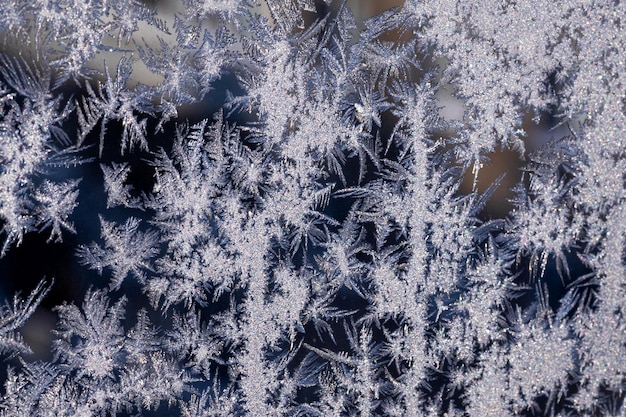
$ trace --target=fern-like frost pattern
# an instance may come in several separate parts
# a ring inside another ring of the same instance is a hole
[[[626,412],[626,231],[626,69],[625,5],[618,1],[452,1],[408,0],[364,20],[356,2],[327,0],[186,0],[166,2],[115,0],[4,0],[0,8],[0,262],[18,263],[15,254],[41,233],[47,248],[70,250],[78,295],[48,310],[47,300],[58,290],[63,277],[35,277],[39,284],[24,295],[9,293],[0,309],[0,353],[5,361],[0,416],[183,416],[187,417],[456,416],[624,416]],[[27,329],[40,310],[56,317],[49,352],[33,360]],[[487,175],[504,155],[511,155],[505,175]],[[2,291],[20,278],[3,266]]]

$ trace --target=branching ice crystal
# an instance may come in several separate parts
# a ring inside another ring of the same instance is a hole
[[[0,353],[5,361],[0,416],[300,416],[623,416],[626,411],[626,182],[626,7],[621,1],[457,1],[407,0],[363,21],[352,13],[371,2],[320,0],[189,0],[154,2],[119,0],[3,0],[0,11],[0,289],[7,302],[0,309]],[[20,276],[25,264],[36,263],[52,268],[58,250],[72,253],[52,284],[42,276]],[[57,316],[50,344],[37,345],[31,326],[47,314]],[[463,117],[449,118],[447,96],[463,107]],[[494,162],[512,154],[504,173]],[[26,296],[15,293],[24,277]]]

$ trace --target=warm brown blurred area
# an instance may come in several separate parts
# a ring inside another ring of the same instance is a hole
[[[363,20],[377,15],[384,11],[396,6],[400,6],[405,2],[402,0],[348,0],[347,5],[354,14],[357,20]]]

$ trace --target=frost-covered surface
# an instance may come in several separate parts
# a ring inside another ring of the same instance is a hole
[[[260,9],[244,0],[184,0],[178,6],[158,1],[155,8],[132,0],[4,0],[0,6],[0,215],[2,255],[7,260],[29,235],[43,233],[51,248],[63,241],[72,248],[74,267],[95,278],[79,303],[67,302],[56,307],[57,322],[49,358],[33,361],[18,331],[58,283],[42,283],[30,293],[10,295],[0,311],[0,353],[6,361],[0,410],[2,416],[402,416],[624,416],[626,388],[626,6],[620,1],[411,1],[359,23],[345,2],[267,0]],[[516,150],[524,175],[510,191],[511,208],[501,219],[484,209],[504,183],[500,178],[486,188],[478,180],[499,148]],[[552,119],[552,139],[538,146],[524,130],[532,117]],[[462,120],[444,118],[445,93],[464,104]],[[144,64],[158,81],[143,85],[134,74]],[[233,87],[219,98],[218,85],[227,79]],[[197,112],[193,121],[185,121],[189,105]],[[96,181],[79,176],[96,170]],[[221,99],[213,115],[205,110]],[[5,284],[21,277],[1,276]],[[78,219],[79,208],[91,222]],[[176,13],[163,19],[161,10]]]

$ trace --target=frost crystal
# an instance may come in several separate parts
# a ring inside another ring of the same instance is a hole
[[[0,416],[183,416],[187,417],[456,416],[624,416],[626,412],[626,69],[625,5],[618,1],[453,1],[407,0],[402,4],[324,0],[185,0],[166,2],[115,0],[4,0],[0,6],[0,288],[9,302],[0,307],[0,354],[5,361]],[[36,341],[38,318],[56,314],[51,343]],[[20,276],[29,263],[53,273],[56,284],[47,285],[43,276]],[[58,251],[71,253],[69,265],[53,271]],[[363,20],[362,13],[370,3],[387,10]],[[27,297],[17,294],[22,277]]]

